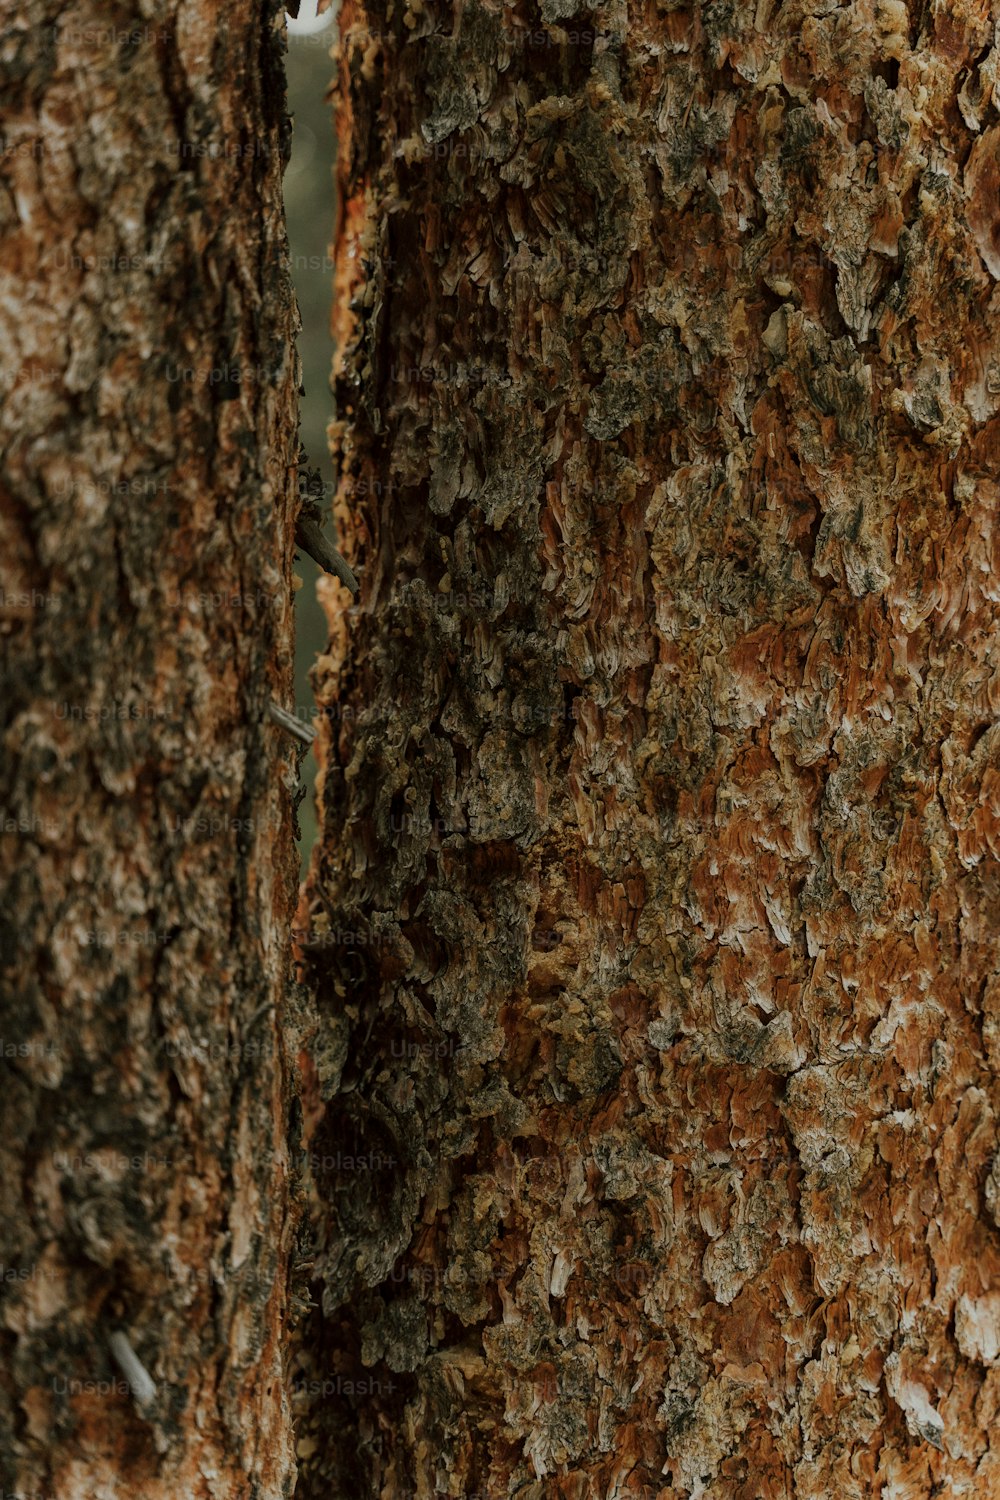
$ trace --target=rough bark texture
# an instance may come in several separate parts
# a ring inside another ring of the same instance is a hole
[[[267,703],[290,695],[298,364],[279,186],[286,144],[280,7],[191,0],[120,7],[6,2],[0,32],[3,139],[0,160],[0,354],[2,735],[0,893],[3,1089],[0,1146],[0,1493],[49,1500],[270,1500],[290,1491],[292,1458],[280,1331],[287,1316],[289,1252],[286,1015],[296,864],[292,839],[295,744],[267,719]],[[121,1331],[158,1388],[150,1401],[113,1360],[108,1337]]]
[[[997,464],[1000,403],[997,4],[826,3],[573,8],[347,1],[341,23],[338,442],[341,543],[364,582],[347,628],[337,585],[329,585],[333,642],[317,681],[326,708],[324,836],[302,922],[320,1010],[308,1120],[319,1199],[321,1308],[300,1352],[302,1496],[407,1497],[903,1497],[1000,1495],[997,1084],[1000,1071]]]

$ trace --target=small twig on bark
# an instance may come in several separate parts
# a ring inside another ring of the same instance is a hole
[[[271,701],[268,705],[268,713],[272,720],[283,730],[307,745],[311,745],[316,737],[316,731],[309,725],[304,724],[292,714]]]
[[[359,591],[359,583],[347,562],[328,540],[319,525],[307,515],[301,515],[298,520],[295,535],[296,544],[316,561],[321,568],[339,578],[355,597]]]
[[[119,1330],[110,1334],[108,1341],[111,1352],[122,1372],[130,1388],[131,1392],[140,1405],[146,1405],[155,1399],[157,1392],[156,1385],[134,1351],[125,1333]]]
[[[268,1001],[258,1007],[246,1023],[242,1032],[242,1039],[245,1040],[257,1022],[267,1013],[274,1010],[274,1002]]]

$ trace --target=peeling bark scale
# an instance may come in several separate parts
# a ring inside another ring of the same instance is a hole
[[[296,748],[266,713],[290,698],[298,366],[280,191],[287,146],[280,6],[186,0],[118,6],[5,1],[0,24],[0,589],[2,676],[0,799],[0,1050],[3,1066],[0,1172],[0,1495],[39,1500],[267,1500],[291,1493],[293,1456],[284,1358],[290,1250],[287,1027],[296,866],[292,830]]]
[[[304,1103],[317,1234],[317,1306],[295,1353],[300,1497],[554,1499],[1000,1496],[997,1081],[1000,1070],[1000,674],[997,553],[1000,261],[997,3],[803,0],[598,7],[345,2],[341,18],[336,382],[340,536],[363,585],[357,609],[328,581],[331,645],[319,665],[324,833],[299,926],[317,1006]]]

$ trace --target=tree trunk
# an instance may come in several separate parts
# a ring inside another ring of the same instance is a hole
[[[658,12],[584,11],[542,0],[539,20],[469,2],[446,13],[345,0],[340,78],[338,521],[364,588],[348,627],[338,584],[328,585],[332,643],[316,677],[324,709],[323,834],[300,927],[319,1014],[305,1108],[317,1202],[321,1303],[298,1351],[300,1497],[417,1497],[914,1497],[1000,1494],[997,1086],[1000,1059],[997,501],[1000,244],[997,5],[664,5]]]
[[[188,4],[106,10],[94,4],[7,6],[0,49],[4,118],[0,187],[2,534],[3,767],[0,773],[3,1009],[2,1278],[0,1492],[47,1500],[270,1500],[290,1492],[292,1471],[283,1347],[291,1240],[287,1133],[290,929],[296,883],[293,831],[296,746],[267,716],[269,700],[287,703],[291,679],[291,567],[297,494],[297,360],[280,191],[287,141],[279,6]]]

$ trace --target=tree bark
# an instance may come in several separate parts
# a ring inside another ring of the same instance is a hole
[[[297,1352],[302,1496],[409,1497],[846,1497],[1000,1494],[997,1085],[1000,1070],[997,461],[1000,404],[997,5],[906,6],[899,1],[585,11],[543,0],[537,20],[478,4],[386,9],[346,0],[341,19],[337,423],[339,536],[363,588],[347,625],[339,584],[327,584],[332,643],[316,674],[325,716],[321,846],[299,926],[318,1011],[305,1108],[316,1194],[318,1308]]]
[[[272,1500],[291,1491],[292,1453],[284,1355],[294,1217],[289,1205],[288,1040],[294,1033],[289,936],[297,880],[292,835],[297,745],[267,715],[290,699],[298,366],[281,201],[281,171],[287,155],[280,6],[187,2],[117,8],[6,4],[0,52],[4,117],[0,187],[2,534],[3,765],[0,771],[4,1092],[0,1157],[3,1311],[0,1327],[0,1492],[37,1499]]]

